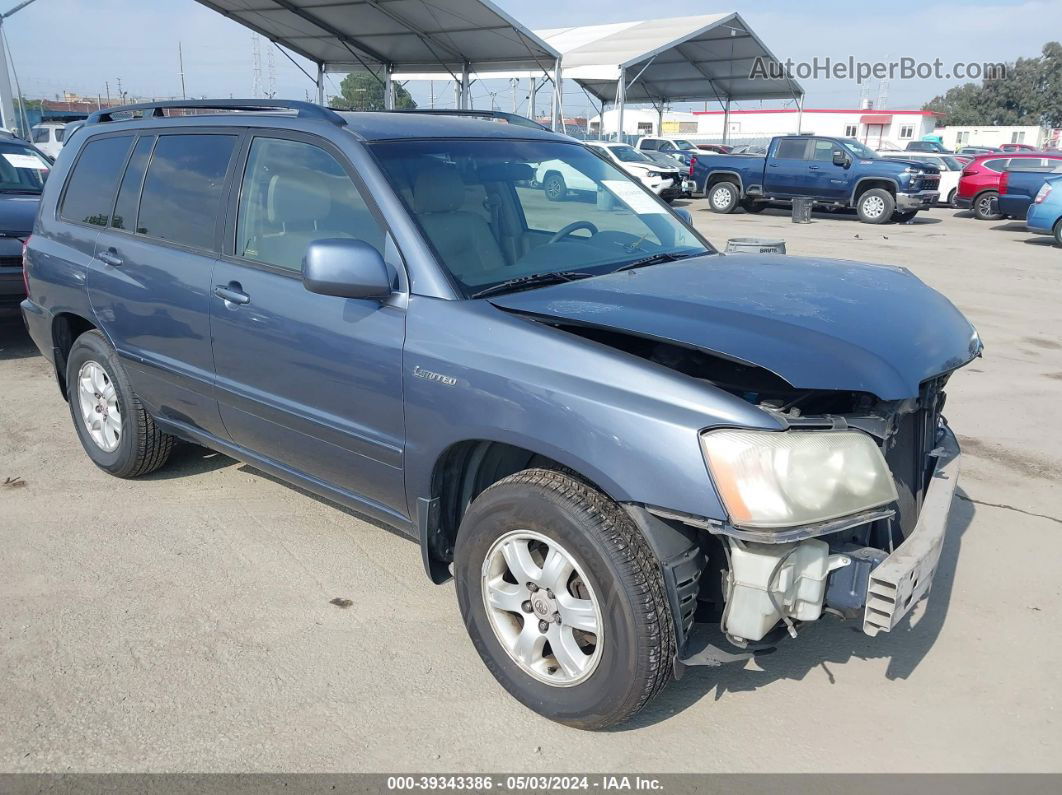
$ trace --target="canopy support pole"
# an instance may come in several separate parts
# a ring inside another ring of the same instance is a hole
[[[395,110],[395,89],[393,77],[393,64],[389,63],[385,65],[384,86],[384,106],[385,110]]]
[[[804,96],[800,95],[797,99],[798,116],[797,131],[797,135],[802,134],[802,126],[804,103]]]
[[[730,123],[731,101],[728,95],[724,105],[724,121],[722,139],[722,144],[727,144],[729,140],[729,127]]]
[[[626,84],[625,77],[625,71],[621,69],[621,73],[617,82],[616,97],[616,115],[617,119],[616,123],[617,137],[617,141],[623,142],[624,128],[624,117]]]
[[[465,110],[470,108],[470,63],[467,61],[462,62],[461,81],[459,92],[459,109]]]
[[[663,101],[657,108],[657,123],[656,136],[663,136],[663,128],[664,108]]]
[[[325,104],[325,97],[324,78],[325,72],[323,63],[318,63],[316,84],[317,90],[317,104],[324,106]]]
[[[556,132],[563,130],[562,87],[562,63],[560,58],[556,59],[553,77],[553,98],[551,112],[551,129]]]
[[[530,86],[529,89],[529,110],[528,117],[533,120],[536,120],[537,108],[537,96],[538,86],[536,77],[533,74],[529,79]]]

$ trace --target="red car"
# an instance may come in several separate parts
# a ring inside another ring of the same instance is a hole
[[[699,149],[719,154],[728,154],[733,147],[728,145],[703,143],[701,144],[695,144]]]
[[[998,213],[997,203],[999,194],[999,183],[1002,172],[1015,160],[1021,160],[1023,165],[1029,166],[1048,165],[1062,160],[1062,152],[1031,152],[1023,151],[1018,153],[991,153],[976,156],[964,169],[959,181],[955,203],[960,209],[972,209],[975,217],[981,220],[994,220],[1001,217]],[[1025,163],[1026,159],[1039,161]]]
[[[1006,143],[999,147],[1000,151],[1012,153],[1033,151],[1037,151],[1036,147],[1022,143]]]

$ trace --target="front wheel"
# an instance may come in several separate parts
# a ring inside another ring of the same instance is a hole
[[[709,203],[711,210],[717,213],[727,214],[733,212],[737,206],[740,198],[737,186],[729,182],[719,182],[708,188],[708,193]]]
[[[586,483],[564,472],[530,468],[499,481],[477,496],[462,521],[455,548],[455,581],[460,610],[474,646],[493,675],[512,696],[545,717],[577,728],[599,729],[628,720],[669,682],[675,647],[674,630],[657,560],[642,535],[618,505]]]
[[[878,188],[868,190],[859,197],[856,208],[859,219],[862,223],[881,224],[891,220],[895,207],[895,199],[887,190]]]

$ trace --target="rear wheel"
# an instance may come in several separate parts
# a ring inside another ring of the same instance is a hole
[[[99,331],[93,330],[81,335],[74,343],[67,360],[66,379],[69,407],[76,431],[86,453],[98,467],[117,477],[129,478],[147,474],[162,466],[169,457],[174,441],[173,437],[160,431],[133,392],[114,350]]]
[[[586,483],[565,472],[529,468],[497,482],[477,497],[462,521],[455,548],[455,581],[461,613],[474,645],[493,676],[518,700],[547,718],[578,728],[598,729],[628,720],[669,682],[675,646],[672,620],[656,558],[644,538],[618,505]]]
[[[949,193],[946,201],[947,206],[952,208],[956,207],[956,189],[952,189]]]
[[[868,190],[859,197],[856,207],[859,218],[861,222],[872,224],[881,224],[891,220],[895,207],[895,201],[891,193],[884,189],[876,188]]]
[[[1062,246],[1062,218],[1055,224],[1053,232],[1056,245]]]
[[[986,191],[976,197],[973,203],[973,210],[975,217],[979,220],[997,220],[1002,217],[997,211],[998,193],[995,191]]]
[[[737,206],[740,198],[738,189],[736,185],[730,182],[718,182],[708,188],[708,196],[710,207],[714,212],[725,214],[732,213]]]
[[[560,174],[552,173],[545,178],[543,185],[543,189],[547,199],[555,202],[564,200],[567,196],[567,187],[564,179]]]

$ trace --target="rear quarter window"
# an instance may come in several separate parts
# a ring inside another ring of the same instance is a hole
[[[60,215],[64,220],[100,226],[107,226],[116,189],[133,139],[132,135],[91,139],[81,151],[67,184],[61,207]]]
[[[982,162],[983,167],[996,172],[1002,172],[1007,166],[1010,161],[1010,158],[995,158]]]
[[[226,172],[235,147],[236,136],[215,134],[177,134],[159,136],[143,183],[136,233],[194,248],[213,249],[216,225],[219,216]]]

